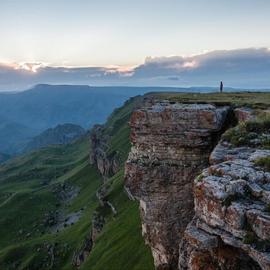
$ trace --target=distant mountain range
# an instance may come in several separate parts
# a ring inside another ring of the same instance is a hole
[[[4,153],[9,155],[13,155],[14,154],[22,151],[22,150],[30,139],[32,137],[36,134],[38,133],[38,131],[29,126],[24,125],[19,122],[7,119],[0,116],[0,153]],[[1,96],[0,98],[0,104],[1,102]]]
[[[83,135],[86,131],[81,126],[72,124],[65,124],[61,125],[57,125],[56,127],[48,129],[43,132],[37,136],[36,136],[28,143],[24,149],[24,151],[29,151],[34,150],[51,145],[55,145],[66,144],[71,142]]]
[[[180,89],[175,88],[141,87],[96,87],[72,85],[54,85],[40,84],[29,90],[15,93],[0,93],[0,153],[4,153],[10,155],[21,153],[34,137],[38,135],[45,130],[56,126],[60,124],[70,123],[81,126],[86,129],[98,123],[103,123],[114,109],[120,106],[130,97],[152,91],[175,91]]]
[[[10,156],[6,154],[0,153],[0,163],[2,163],[9,159],[10,157]]]
[[[67,123],[78,125],[85,129],[89,128],[96,124],[104,123],[113,110],[121,105],[130,97],[143,94],[149,92],[210,92],[217,91],[219,88],[207,87],[177,88],[167,87],[94,87],[83,85],[57,85],[39,84],[29,90],[19,92],[7,93],[0,93],[0,153],[14,155],[22,152],[35,136],[50,128]],[[227,87],[226,91],[233,91]]]

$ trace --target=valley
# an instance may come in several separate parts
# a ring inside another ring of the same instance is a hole
[[[141,233],[139,214],[137,204],[129,200],[123,189],[123,166],[130,147],[129,140],[129,130],[127,121],[136,103],[136,98],[126,104],[123,108],[117,109],[108,121],[104,128],[104,134],[110,137],[108,151],[119,153],[119,170],[115,175],[107,177],[106,183],[95,165],[89,165],[89,152],[91,148],[89,134],[68,145],[51,146],[14,159],[0,167],[0,229],[1,233],[0,248],[0,269],[74,269],[74,259],[91,235],[96,216],[101,216],[104,221],[102,232],[97,238],[92,251],[86,258],[80,269],[104,269],[108,262],[116,268],[125,266],[130,269],[141,269],[142,265],[148,269],[153,269],[152,259],[148,248],[144,245]],[[106,184],[106,197],[116,210],[116,214],[112,213],[111,208],[106,205],[101,205],[95,193]],[[131,255],[135,257],[129,261],[125,259]]]

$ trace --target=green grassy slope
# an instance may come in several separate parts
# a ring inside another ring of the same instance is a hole
[[[114,112],[105,126],[104,134],[112,136],[109,142],[109,149],[108,154],[117,151],[120,156],[122,164],[120,171],[108,180],[108,184],[110,188],[108,195],[108,200],[113,204],[117,211],[116,218],[109,214],[108,220],[99,238],[98,238],[94,248],[88,259],[82,267],[83,270],[91,269],[95,270],[114,269],[128,269],[141,270],[154,269],[153,264],[153,260],[149,248],[145,246],[144,242],[141,236],[141,223],[139,215],[139,209],[138,204],[127,199],[127,196],[123,190],[124,162],[127,158],[130,148],[129,131],[128,122],[134,108],[141,102],[141,98],[135,98],[125,103],[125,106],[119,109]]]
[[[83,270],[92,269],[98,270],[111,269],[133,269],[139,270],[154,269],[150,251],[145,245],[142,240],[138,235],[141,229],[141,224],[138,211],[139,207],[136,203],[127,200],[126,195],[123,190],[123,171],[121,171],[112,178],[113,183],[112,190],[109,196],[109,199],[116,208],[118,212],[117,217],[112,217],[103,230],[102,234],[98,239],[96,245],[85,264],[82,267]]]
[[[86,136],[74,143],[64,146],[52,146],[17,158],[5,164],[0,167],[0,269],[73,269],[72,260],[74,252],[80,248],[86,237],[90,234],[92,216],[100,207],[95,193],[102,184],[102,177],[94,166],[90,166],[88,162],[89,151],[90,147],[88,137]],[[153,263],[149,249],[145,246],[142,238],[138,207],[136,203],[129,201],[123,190],[123,165],[130,149],[128,121],[132,110],[136,104],[136,99],[132,99],[121,108],[116,110],[105,125],[104,133],[110,136],[108,153],[117,151],[121,159],[121,169],[118,174],[107,181],[110,185],[108,196],[117,210],[117,215],[113,217],[109,210],[105,214],[106,223],[103,230],[98,237],[93,249],[90,255],[80,269],[134,269],[147,270],[153,269]],[[65,225],[64,229],[54,232],[50,223],[58,212],[66,217],[69,213],[81,213],[80,219],[73,224]],[[60,197],[71,191],[79,194],[71,200],[64,200]]]

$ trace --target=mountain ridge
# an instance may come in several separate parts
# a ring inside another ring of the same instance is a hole
[[[31,139],[31,140],[26,146],[23,150],[23,152],[25,152],[39,149],[40,148],[45,147],[49,145],[66,144],[72,142],[72,141],[77,139],[81,136],[86,132],[81,126],[73,124],[67,123],[65,124],[60,124],[52,128],[50,128],[44,131],[40,134]]]

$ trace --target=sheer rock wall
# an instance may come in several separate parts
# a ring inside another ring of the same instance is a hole
[[[129,193],[139,200],[142,223],[142,231],[146,242],[151,248],[156,269],[178,269],[179,243],[188,224],[192,219],[194,215],[193,180],[202,170],[208,166],[208,159],[211,152],[218,139],[220,133],[224,126],[230,107],[218,107],[208,104],[186,104],[163,102],[159,102],[147,107],[145,107],[134,112],[130,120],[132,148],[127,161],[125,171],[125,186]]]

